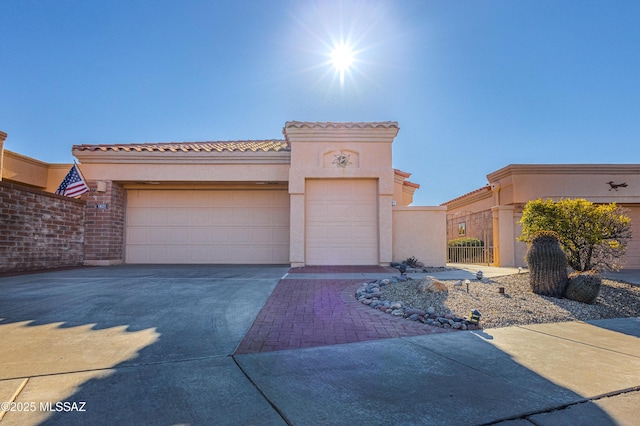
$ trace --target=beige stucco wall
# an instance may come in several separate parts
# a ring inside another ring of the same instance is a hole
[[[394,193],[394,171],[392,167],[392,143],[398,131],[397,123],[335,123],[331,125],[324,123],[308,123],[292,122],[286,124],[283,132],[291,148],[291,163],[289,171],[289,192],[291,196],[291,243],[290,252],[292,266],[303,266],[305,262],[305,231],[304,227],[305,215],[305,188],[307,179],[376,179],[378,183],[379,264],[389,264],[392,259],[393,228],[391,211]],[[342,156],[346,161],[344,167],[340,167],[337,160]]]
[[[49,164],[11,151],[5,150],[2,168],[2,179],[34,187],[49,192],[55,192],[55,191],[71,168],[71,164]]]
[[[413,256],[428,266],[444,266],[446,262],[446,207],[433,207],[410,206],[406,207],[394,207],[392,212],[393,220],[393,261],[400,262]]]
[[[636,218],[636,209],[640,209],[640,164],[544,165],[525,165],[510,165],[486,175],[490,185],[488,189],[477,190],[446,203],[449,218],[460,212],[468,211],[475,212],[491,208],[493,217],[494,244],[497,248],[496,253],[496,263],[502,266],[524,266],[524,256],[526,252],[526,244],[515,240],[521,235],[520,219],[522,207],[526,202],[537,199],[583,198],[596,203],[616,203],[631,210],[632,224],[634,238],[629,245],[628,253],[625,259],[627,267],[640,268],[640,224]],[[626,183],[628,187],[620,187],[617,191],[608,186],[610,181],[617,184]]]
[[[86,179],[105,180],[121,182],[246,182],[287,182],[290,157],[288,152],[266,152],[262,153],[236,152],[211,153],[199,152],[154,152],[144,153],[89,151],[74,151],[74,155],[80,160],[82,172]]]
[[[591,165],[510,165],[486,176],[492,184],[500,184],[500,204],[521,204],[540,198],[558,199],[563,198],[585,198],[598,203],[640,203],[640,165],[616,165],[595,164]],[[616,191],[609,188],[608,181],[616,183],[627,183],[627,188],[620,188]]]
[[[100,196],[101,188],[117,183],[120,190],[135,189],[255,189],[268,185],[270,189],[288,188],[290,199],[290,259],[293,266],[305,265],[305,194],[306,182],[312,179],[330,180],[335,179],[374,180],[377,189],[375,205],[377,221],[378,264],[386,265],[396,258],[415,256],[430,265],[443,265],[446,260],[446,210],[440,207],[405,207],[413,202],[413,193],[420,186],[405,181],[411,174],[394,170],[392,166],[392,144],[399,130],[396,122],[341,123],[289,122],[283,130],[290,149],[278,151],[231,152],[177,151],[169,152],[143,148],[134,150],[122,149],[74,147],[73,154],[79,161],[79,168],[86,180],[95,185],[91,197]],[[54,193],[72,164],[49,164],[2,149],[6,134],[0,132],[0,177],[49,191]]]
[[[2,175],[3,173],[3,179],[36,187],[42,189],[47,186],[48,172],[48,164],[7,150],[5,150],[4,155]]]

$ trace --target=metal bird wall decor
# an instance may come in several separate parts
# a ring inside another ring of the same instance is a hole
[[[626,182],[621,183],[617,184],[612,181],[610,181],[606,183],[610,186],[609,191],[613,190],[618,191],[618,188],[625,188],[628,186]]]

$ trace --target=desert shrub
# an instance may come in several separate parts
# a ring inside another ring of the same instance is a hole
[[[411,268],[414,268],[419,267],[421,263],[420,263],[416,257],[412,256],[401,262]]]
[[[448,241],[448,247],[483,247],[485,243],[481,240],[476,238],[457,238]]]
[[[617,207],[615,203],[607,204],[595,204],[584,199],[563,199],[559,201],[537,199],[528,203],[524,206],[521,222],[522,234],[518,240],[529,242],[538,231],[545,230],[556,231],[560,243],[567,257],[568,263],[575,271],[620,269],[619,259],[625,254],[628,242],[631,238],[631,219],[625,215],[626,210]]]

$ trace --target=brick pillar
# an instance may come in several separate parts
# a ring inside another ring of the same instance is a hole
[[[108,181],[86,181],[92,190],[82,196],[87,202],[85,220],[85,265],[110,265],[124,263],[125,198],[125,191],[120,183]]]

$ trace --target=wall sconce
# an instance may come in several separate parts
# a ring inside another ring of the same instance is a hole
[[[106,192],[106,186],[107,186],[105,181],[97,181],[97,186],[96,191],[99,192]]]

